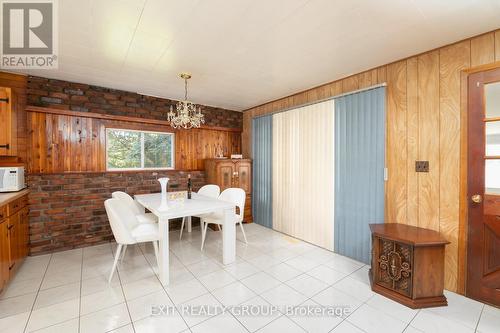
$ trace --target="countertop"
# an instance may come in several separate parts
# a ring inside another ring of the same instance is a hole
[[[14,192],[0,193],[0,206],[6,205],[7,204],[29,193],[31,191],[28,189],[23,189],[23,190],[16,192]]]

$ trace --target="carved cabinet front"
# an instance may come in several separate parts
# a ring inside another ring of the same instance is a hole
[[[377,238],[373,241],[379,242],[378,246],[379,252],[377,256],[376,269],[377,271],[375,283],[386,288],[390,289],[409,297],[412,297],[412,266],[413,250],[411,246],[407,244],[403,244],[389,240]]]

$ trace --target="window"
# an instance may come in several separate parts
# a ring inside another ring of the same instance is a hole
[[[174,169],[174,133],[168,133],[130,130],[124,129],[114,129],[108,128],[106,131],[106,160],[107,170],[166,169]]]

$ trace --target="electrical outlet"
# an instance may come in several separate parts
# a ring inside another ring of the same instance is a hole
[[[429,161],[416,161],[415,164],[415,171],[418,172],[429,172]]]

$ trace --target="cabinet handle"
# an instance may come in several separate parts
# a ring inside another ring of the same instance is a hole
[[[4,148],[8,150],[9,148],[10,150],[10,145],[8,144],[4,144],[6,145],[0,145],[0,148]]]
[[[0,98],[0,102],[6,102],[8,105],[9,101],[9,98]]]
[[[9,270],[12,270],[15,265],[15,263],[13,263],[10,267],[9,265]]]
[[[15,226],[13,225],[9,225],[7,229],[10,230]]]

